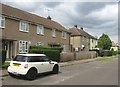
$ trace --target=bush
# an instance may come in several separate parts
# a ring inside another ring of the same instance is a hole
[[[30,49],[41,49],[42,51],[42,49],[46,50],[44,49],[49,50],[57,50],[61,52],[62,52],[63,48],[61,47],[52,47],[54,48],[50,47],[40,46],[30,46],[29,50]]]
[[[0,50],[0,59],[2,62],[3,65],[6,59],[6,51],[4,50]]]
[[[112,51],[112,55],[117,55],[118,53],[118,51]]]
[[[118,54],[120,54],[120,50],[118,50]]]
[[[112,56],[112,51],[108,50],[104,50],[104,56]]]
[[[29,52],[30,53],[42,54],[46,54],[49,58],[51,60],[55,61],[60,62],[60,51],[56,50],[52,50],[44,49],[30,49]]]

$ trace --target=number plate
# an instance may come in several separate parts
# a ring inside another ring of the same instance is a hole
[[[13,66],[19,67],[20,64],[13,64]]]

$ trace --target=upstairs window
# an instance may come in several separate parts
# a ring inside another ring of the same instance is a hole
[[[42,25],[38,25],[37,28],[37,34],[42,35],[44,35],[44,27]]]
[[[5,17],[1,16],[0,17],[0,28],[5,28]]]
[[[56,30],[54,29],[52,29],[52,37],[56,37]]]
[[[67,37],[67,33],[63,31],[62,32],[62,38],[66,39]]]
[[[28,23],[24,21],[20,21],[20,25],[19,30],[23,32],[29,32],[29,24]]]

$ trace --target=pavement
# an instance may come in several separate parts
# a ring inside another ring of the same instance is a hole
[[[70,66],[76,64],[82,63],[86,63],[91,62],[99,58],[103,58],[101,57],[96,57],[98,58],[89,59],[81,60],[77,60],[73,61],[63,62],[59,63],[60,67]],[[8,74],[7,69],[0,69],[0,77],[8,76]]]

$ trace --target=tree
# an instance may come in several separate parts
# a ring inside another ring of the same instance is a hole
[[[98,40],[98,47],[103,49],[104,50],[110,50],[110,49],[112,45],[112,43],[108,35],[103,33],[102,35]]]

